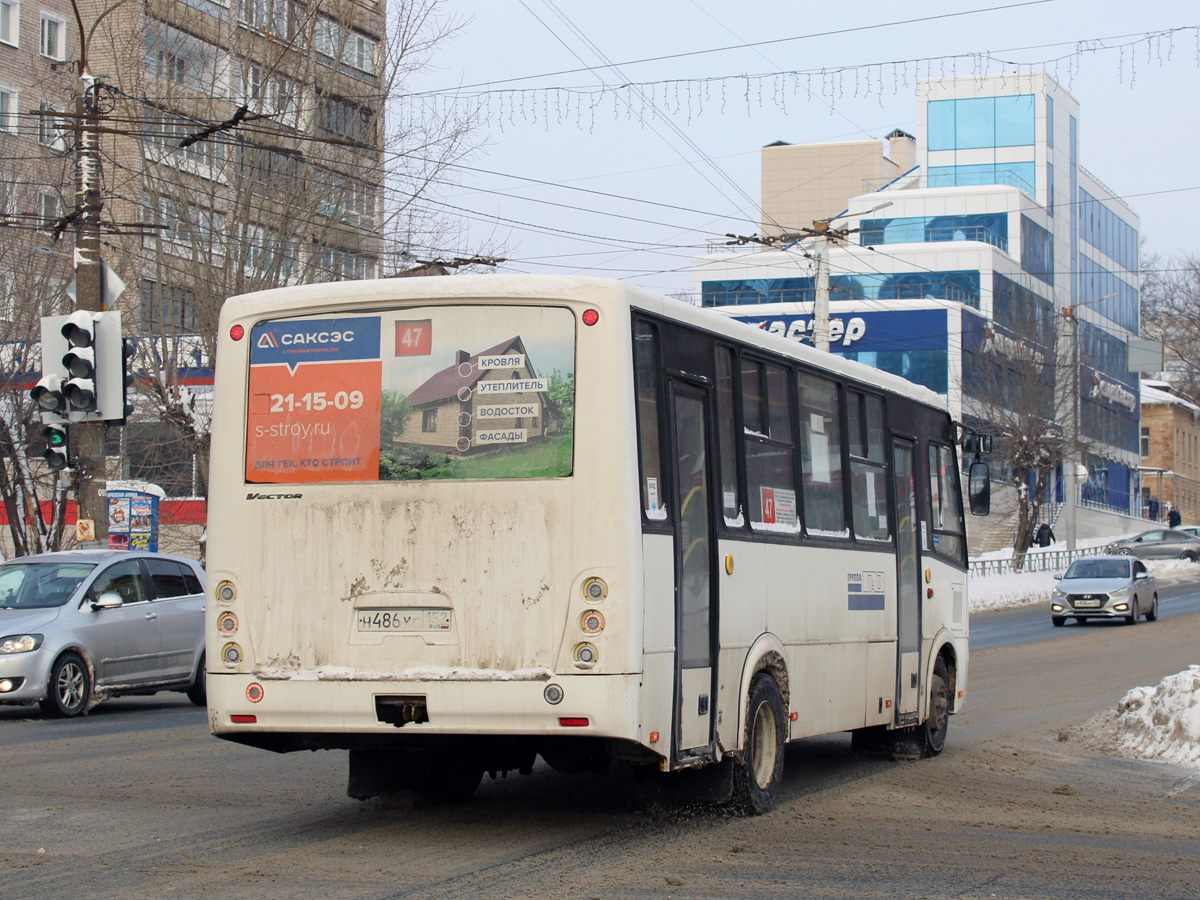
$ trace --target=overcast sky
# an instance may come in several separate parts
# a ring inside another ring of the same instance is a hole
[[[442,46],[407,88],[443,103],[456,94],[479,112],[478,149],[454,179],[435,194],[437,202],[463,210],[464,232],[441,251],[468,255],[488,246],[502,247],[509,271],[607,275],[665,293],[688,289],[687,261],[728,232],[751,234],[759,230],[760,146],[779,140],[800,143],[879,139],[895,127],[915,131],[915,80],[930,76],[1002,71],[1001,59],[1047,69],[1080,103],[1080,162],[1138,212],[1148,249],[1165,254],[1200,251],[1195,209],[1199,197],[1200,5],[1193,0],[1100,4],[1090,0],[930,0],[917,4],[884,3],[747,5],[709,0],[446,0],[445,10],[464,21],[457,37]],[[1183,28],[1173,39],[1144,40],[1150,33]],[[598,94],[597,89],[631,83],[648,86]],[[772,42],[749,48],[704,52],[756,42]],[[607,62],[619,65],[557,75]]]

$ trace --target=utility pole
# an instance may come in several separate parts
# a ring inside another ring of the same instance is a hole
[[[1079,374],[1078,323],[1075,306],[1065,306],[1061,312],[1068,324],[1071,349],[1071,388],[1069,458],[1063,462],[1065,491],[1063,512],[1065,523],[1067,548],[1070,553],[1077,549],[1077,485],[1079,413]]]
[[[814,221],[811,234],[819,240],[815,261],[815,297],[813,327],[813,345],[818,351],[829,352],[829,246],[831,241],[849,234],[848,230],[830,232],[830,220]]]
[[[87,55],[88,37],[76,1],[72,1],[80,35],[79,64],[75,102],[76,124],[76,245],[74,260],[78,309],[90,312],[102,312],[104,308],[100,231],[100,224],[103,201],[101,189],[101,161],[99,149],[99,112],[97,106],[97,81],[89,69]],[[76,455],[78,524],[77,537],[81,546],[108,547],[108,517],[105,445],[105,422],[84,422],[73,423],[73,449]]]

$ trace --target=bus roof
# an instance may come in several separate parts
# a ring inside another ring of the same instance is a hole
[[[310,315],[343,310],[348,302],[364,308],[387,306],[398,301],[453,302],[466,296],[511,301],[575,300],[605,306],[621,304],[657,314],[725,336],[740,343],[754,345],[945,410],[947,400],[924,386],[859,362],[828,353],[738,321],[714,311],[662,296],[614,279],[581,276],[488,274],[397,278],[335,282],[279,288],[231,297],[221,309],[221,334],[227,333],[230,319],[287,315]]]

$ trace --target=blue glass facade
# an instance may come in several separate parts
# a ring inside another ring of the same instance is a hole
[[[1054,348],[1054,312],[1052,302],[1006,277],[998,273],[993,275],[993,288],[992,305],[994,321],[1008,330],[1053,352]]]
[[[1084,189],[1079,191],[1080,237],[1085,241],[1111,258],[1124,268],[1134,273],[1139,272],[1138,253],[1138,232]]]
[[[830,276],[830,301],[861,300],[921,299],[929,298],[956,301],[975,308],[979,308],[980,274],[978,270],[896,273],[892,274],[874,273]],[[815,286],[811,277],[706,281],[702,282],[702,306],[715,307],[794,302],[814,302]]]
[[[1008,216],[1004,213],[985,214],[881,219],[865,219],[860,222],[860,243],[865,246],[899,243],[916,243],[954,241],[981,241],[1008,252]]]
[[[1078,274],[1080,289],[1080,302],[1117,324],[1135,334],[1139,332],[1139,294],[1137,288],[1085,255],[1078,254]]]
[[[1023,271],[1052,286],[1054,279],[1054,261],[1053,238],[1050,232],[1035,223],[1026,216],[1021,215],[1021,266]]]
[[[1030,94],[994,97],[932,101],[927,104],[928,124],[928,149],[932,151],[994,148],[998,147],[1031,146],[1035,143],[1035,96]]]

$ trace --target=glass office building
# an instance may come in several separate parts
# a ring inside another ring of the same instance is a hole
[[[868,184],[827,215],[864,210],[876,211],[837,221],[856,231],[849,244],[830,251],[831,320],[844,322],[830,349],[906,377],[945,395],[953,415],[970,419],[973,403],[996,383],[987,370],[1006,349],[1032,342],[1056,359],[1056,324],[1066,306],[1076,309],[1080,365],[1078,388],[1080,437],[1089,446],[1089,477],[1083,499],[1116,510],[1128,510],[1136,491],[1139,439],[1138,375],[1126,371],[1126,342],[1139,331],[1138,219],[1134,211],[1080,164],[1079,104],[1048,75],[1034,74],[938,79],[918,83],[915,146],[915,166],[886,184]],[[810,240],[766,252],[720,251],[693,261],[693,286],[702,304],[799,340],[809,340],[814,289]],[[764,196],[764,233],[797,232],[812,222],[776,221]],[[813,178],[811,165],[797,174],[796,191]],[[780,165],[773,163],[773,190],[779,191]],[[821,158],[836,169],[836,154],[825,149]],[[1070,390],[1070,380],[1063,374],[1053,389]]]

